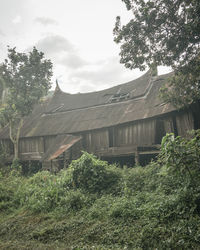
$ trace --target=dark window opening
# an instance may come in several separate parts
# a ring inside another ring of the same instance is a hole
[[[194,128],[195,130],[200,129],[200,116],[199,118],[200,114],[198,117],[195,113],[194,118]]]
[[[177,136],[178,136],[178,131],[176,121],[176,117],[174,116],[173,115],[172,120],[174,131],[174,135]]]
[[[125,166],[130,167],[134,167],[136,165],[135,160],[135,159],[134,155],[126,155],[128,156],[124,156],[108,157],[103,157],[100,159],[107,161],[109,165],[110,164],[116,164],[121,167]],[[155,160],[158,154],[148,154],[144,155],[143,153],[143,155],[139,155],[139,165],[141,166],[145,166],[151,162],[153,160]]]
[[[193,118],[193,122],[194,128],[195,130],[200,129],[200,101],[198,101],[191,106],[191,110]]]
[[[140,165],[139,163],[140,166],[145,166],[149,164],[152,160],[156,160],[158,154],[148,154],[144,155],[140,155],[139,157],[139,161]]]
[[[108,129],[109,139],[109,147],[113,147],[114,145],[114,128],[110,128]]]
[[[24,161],[20,162],[20,163],[22,167],[22,174],[26,176],[30,176],[37,173],[38,172],[42,170],[42,162],[40,161]]]
[[[199,106],[196,104],[192,113],[193,113],[194,125],[194,129],[197,130],[195,129],[200,129],[200,104]]]
[[[165,133],[164,122],[163,120],[157,120],[156,123],[156,128],[155,133],[156,131],[155,136],[155,143],[157,144],[161,144],[161,142],[164,135],[165,137],[166,131]]]

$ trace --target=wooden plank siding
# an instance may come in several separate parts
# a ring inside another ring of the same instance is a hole
[[[152,149],[154,153],[159,151],[159,149],[155,149],[155,145],[160,144],[163,136],[167,133],[171,133],[172,132],[178,135],[186,137],[188,130],[194,129],[194,119],[191,111],[185,112],[178,112],[152,118],[124,124],[81,133],[78,134],[82,136],[82,140],[67,151],[64,156],[66,160],[77,159],[80,155],[82,150],[102,156],[106,156],[111,155],[115,156],[120,155],[131,155],[135,154],[139,151],[140,154],[150,154]],[[55,142],[56,134],[51,136],[32,137],[26,138],[20,138],[19,147],[20,160],[41,160],[43,155]],[[13,155],[13,146],[10,140],[3,140],[2,142],[9,153],[9,154]],[[62,156],[60,156],[61,160]]]
[[[114,128],[115,142],[114,146],[120,147],[123,146],[136,145],[141,144],[145,144],[149,145],[154,144],[155,138],[155,120],[146,120],[148,121],[143,121],[126,125]]]
[[[109,147],[108,129],[101,129],[103,130],[92,131],[88,133],[85,133],[83,137],[83,146],[84,150],[90,153],[95,153],[97,151],[102,149],[102,150]]]
[[[19,144],[19,153],[24,153],[35,152],[44,153],[44,138],[42,137],[29,137],[31,138],[26,138],[20,139]]]
[[[192,129],[194,123],[193,118],[191,113],[184,113],[182,114],[178,113],[176,114],[172,114],[165,116],[157,117],[154,119],[149,119],[130,123],[118,126],[91,131],[87,133],[83,136],[83,140],[84,150],[95,154],[95,153],[102,156],[122,154],[133,154],[138,148],[148,146],[152,148],[152,153],[157,152],[158,154],[159,150],[153,149],[153,148],[161,143],[162,137],[166,135],[166,133],[175,133],[175,135],[179,135],[186,136],[186,131]],[[145,149],[139,153],[143,154],[150,154],[150,151],[146,151]]]
[[[32,137],[28,138],[21,138],[19,141],[19,153],[20,159],[25,161],[28,160],[41,160],[42,157],[44,153],[44,138],[42,137]]]
[[[187,112],[183,112],[179,114],[177,114],[176,119],[178,134],[179,135],[184,137],[188,137],[189,136],[187,132],[190,130],[194,129],[194,118],[192,114],[193,113],[189,111]]]
[[[55,142],[56,135],[51,135],[53,136],[45,136],[44,139],[44,152],[46,152],[50,146],[52,146]]]
[[[152,145],[156,144],[155,140],[156,132],[156,120],[150,119],[152,120],[148,120],[142,121],[135,123],[131,123],[119,126],[117,126],[89,132],[84,134],[83,139],[83,146],[84,150],[90,153],[105,152],[110,148],[132,148],[130,152],[134,152],[137,145]]]

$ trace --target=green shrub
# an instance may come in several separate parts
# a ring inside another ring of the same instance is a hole
[[[23,184],[18,192],[18,196],[20,197],[21,205],[30,211],[35,213],[46,212],[50,212],[56,209],[63,213],[67,213],[71,211],[77,211],[81,209],[88,201],[87,197],[79,190],[72,190],[69,184],[70,177],[68,171],[64,170],[57,175],[52,174],[47,171],[43,171],[38,173],[31,177]]]
[[[42,163],[39,161],[29,161],[31,162],[26,161],[24,162],[22,162],[22,174],[25,176],[30,176],[37,173],[37,172],[42,170]]]
[[[137,197],[135,200],[135,198],[119,197],[111,204],[109,211],[109,216],[112,218],[121,218],[125,220],[132,219],[138,219],[140,216],[140,211],[137,206]]]
[[[174,176],[183,176],[186,181],[186,178],[189,183],[196,185],[199,180],[200,174],[200,130],[190,132],[192,138],[188,139],[187,138],[183,138],[179,136],[175,138],[173,133],[168,134],[162,139],[161,150],[161,154],[159,155],[159,159],[160,163],[168,168],[168,174],[173,173]]]
[[[134,168],[125,169],[124,172],[124,191],[125,195],[131,195],[136,194],[139,192],[150,190],[153,191],[158,187],[159,180],[158,179],[158,174],[160,170],[160,169],[159,165],[154,162],[153,162],[147,166],[143,167],[139,166]]]
[[[21,205],[26,207],[28,209],[33,212],[47,212],[53,210],[57,205],[59,201],[60,197],[64,192],[60,184],[57,180],[56,176],[47,171],[41,171],[43,172],[39,172],[32,177],[30,178],[22,185],[20,190],[18,194],[21,198]]]
[[[89,200],[88,197],[79,190],[71,190],[66,193],[66,196],[62,196],[59,202],[59,207],[61,207],[63,212],[67,213],[73,211],[77,211],[88,205]]]
[[[16,173],[13,169],[8,176],[1,176],[0,181],[0,211],[4,211],[8,213],[12,211],[20,206],[20,198],[17,194],[18,190],[19,190],[20,186],[24,179],[20,176],[16,175]]]
[[[2,142],[0,142],[0,169],[5,168],[7,155],[6,150]]]
[[[81,249],[84,244],[88,249],[100,246],[111,249],[199,249],[200,239],[200,161],[199,153],[200,149],[199,145],[200,136],[197,130],[191,139],[176,138],[171,134],[163,138],[162,148],[158,160],[144,167],[126,168],[121,169],[100,160],[85,152],[80,159],[73,161],[69,169],[60,171],[56,176],[46,171],[42,171],[28,178],[11,173],[5,176],[0,175],[0,213],[22,207],[26,211],[25,215],[35,220],[45,214],[45,219],[33,225],[36,229],[34,234],[39,236],[36,240],[44,236],[46,242],[56,239],[68,242],[73,237],[73,244]],[[6,230],[15,234],[15,221],[11,220],[11,224],[5,229],[4,224],[0,225],[0,236],[6,235]],[[30,229],[32,233],[32,224],[29,222]],[[30,216],[30,212],[38,213]],[[26,227],[24,231],[26,235]]]
[[[89,209],[87,209],[87,217],[88,217],[92,219],[100,219],[107,218],[109,214],[110,208],[115,200],[117,198],[112,195],[108,195],[110,194],[106,195],[103,195],[99,198],[97,198]]]
[[[121,178],[121,176],[119,172],[115,169],[111,168],[109,168],[107,162],[99,160],[95,156],[90,154],[86,152],[84,152],[81,157],[77,160],[72,161],[71,165],[69,170],[71,174],[71,182],[73,187],[75,188],[79,188],[90,193],[100,193],[105,192],[109,190],[111,192],[116,192],[116,188]]]

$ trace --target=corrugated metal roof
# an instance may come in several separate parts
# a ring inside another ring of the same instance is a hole
[[[48,161],[52,160],[56,158],[64,152],[71,148],[74,145],[83,138],[79,136],[67,135],[57,135],[55,139],[54,144],[49,148],[45,154],[42,159],[42,161]]]
[[[130,97],[133,98],[143,95],[146,90],[147,89],[151,79],[151,71],[149,70],[148,72],[141,77],[137,79],[124,84],[118,85],[114,87],[100,91],[87,93],[71,94],[65,93],[59,90],[55,92],[54,96],[48,106],[46,110],[46,113],[54,112],[57,108],[61,113],[63,111],[72,110],[89,107],[97,106],[109,103],[111,97],[117,93],[121,94],[125,94],[130,93]]]
[[[32,114],[25,120],[24,125],[21,131],[21,137],[29,137],[50,135],[67,134],[77,133],[90,130],[113,126],[129,122],[149,118],[167,113],[176,109],[170,104],[163,104],[161,99],[159,97],[159,90],[162,85],[169,78],[170,74],[165,75],[152,78],[149,71],[145,75],[131,82],[121,85],[102,91],[90,93],[72,95],[64,93],[60,90],[55,93],[49,103],[37,106]],[[124,93],[129,93],[129,99],[111,103],[109,101],[112,95],[119,92]],[[5,129],[0,132],[0,138],[8,138],[8,130]]]

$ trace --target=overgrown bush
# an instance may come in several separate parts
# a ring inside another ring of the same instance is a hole
[[[179,136],[175,138],[173,134],[168,134],[163,138],[162,142],[161,153],[158,161],[162,167],[160,174],[162,177],[161,179],[160,190],[164,190],[173,193],[175,189],[180,198],[179,205],[181,204],[186,207],[191,208],[193,207],[193,210],[200,212],[200,155],[200,130],[190,132],[192,138],[188,139]]]
[[[0,212],[4,212],[9,213],[18,208],[19,208],[20,204],[20,198],[17,194],[17,193],[21,186],[24,180],[24,178],[20,176],[14,171],[10,169],[10,174],[5,176],[5,175],[0,174]]]
[[[2,142],[0,142],[0,169],[6,168],[5,167],[6,163],[6,159],[7,155],[5,148]]]
[[[128,196],[133,194],[135,195],[138,193],[151,190],[152,191],[156,190],[159,184],[159,173],[161,168],[160,167],[156,162],[151,162],[148,166],[144,167],[138,166],[133,169],[133,168],[124,169],[124,177],[123,175],[124,183],[124,194]]]
[[[63,214],[69,213],[67,212],[77,211],[84,207],[88,202],[88,197],[81,192],[81,190],[74,190],[70,185],[70,176],[67,170],[63,170],[57,175],[52,174],[47,171],[43,171],[39,172],[32,177],[31,177],[23,184],[18,192],[18,196],[20,197],[21,205],[25,207],[28,210],[36,213],[45,212],[50,212],[56,210],[61,212],[61,210]]]
[[[22,174],[25,176],[30,176],[36,174],[37,172],[42,170],[42,163],[39,161],[29,161],[31,162],[24,161],[26,162],[22,162]]]
[[[98,246],[108,249],[199,249],[200,241],[200,131],[194,131],[189,140],[169,134],[163,138],[161,152],[157,160],[144,167],[125,168],[121,169],[102,161],[87,153],[83,153],[81,158],[73,162],[67,170],[62,170],[56,175],[46,171],[39,172],[31,177],[25,177],[16,175],[11,171],[10,175],[4,176],[0,175],[0,212],[11,212],[19,207],[25,214],[36,213],[36,218],[41,217],[45,212],[51,219],[44,222],[43,226],[39,225],[34,234],[47,241],[60,240],[68,242],[72,239],[73,244],[82,250],[82,246],[88,246],[88,249]],[[5,227],[0,225],[0,238],[5,231]],[[14,223],[7,227],[13,227]]]
[[[116,167],[109,167],[107,163],[107,162],[97,159],[97,157],[86,152],[84,152],[81,157],[77,160],[72,161],[70,167],[72,186],[75,188],[79,188],[90,193],[102,193],[107,191],[115,193],[118,189],[118,185],[122,177],[119,171],[117,171]]]
[[[173,172],[173,174],[184,176],[184,177],[193,182],[195,181],[196,177],[199,178],[200,168],[200,130],[195,130],[197,131],[191,131],[190,133],[192,137],[192,138],[189,139],[178,136],[179,137],[174,137],[174,134],[168,134],[163,138],[161,146],[161,153],[159,157],[160,163],[168,168],[168,171]]]
[[[47,212],[51,211],[56,208],[59,204],[61,197],[66,195],[68,191],[67,187],[62,184],[66,183],[64,181],[66,175],[61,176],[61,175],[56,176],[47,171],[41,171],[36,174],[28,179],[28,180],[21,185],[21,189],[19,190],[18,194],[21,198],[21,205],[27,207],[25,208],[33,212]]]

